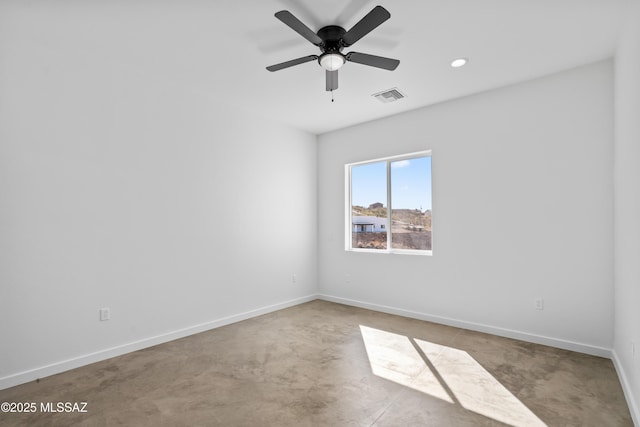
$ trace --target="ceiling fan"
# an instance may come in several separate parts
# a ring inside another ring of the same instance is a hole
[[[332,91],[338,89],[338,70],[348,61],[392,71],[396,69],[400,62],[399,60],[362,53],[356,52],[342,53],[343,49],[352,45],[381,24],[390,18],[390,14],[384,7],[376,6],[348,31],[341,27],[336,25],[325,26],[315,33],[286,9],[275,13],[276,17],[314,45],[319,47],[322,53],[318,55],[310,55],[266,67],[267,70],[272,72],[315,60],[326,70],[326,91]]]

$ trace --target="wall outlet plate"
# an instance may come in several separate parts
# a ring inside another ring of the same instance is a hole
[[[100,314],[100,321],[105,321],[110,320],[110,309],[108,308],[101,308],[99,312]]]

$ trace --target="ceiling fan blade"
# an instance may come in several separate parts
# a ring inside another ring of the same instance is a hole
[[[363,37],[391,17],[390,14],[386,9],[381,6],[377,6],[372,10],[348,31],[343,35],[342,39],[345,46],[349,46],[355,43]]]
[[[266,67],[267,70],[272,72],[297,65],[307,62],[313,61],[318,59],[318,56],[314,55],[307,56],[295,59]]]
[[[337,90],[338,88],[338,70],[330,71],[326,70],[326,91],[330,91]]]
[[[314,45],[318,46],[323,43],[323,40],[315,33],[288,11],[284,10],[275,13],[275,17],[280,20]]]
[[[351,52],[344,56],[347,60],[353,62],[361,64],[375,67],[392,71],[396,69],[400,62],[399,60],[356,52]]]

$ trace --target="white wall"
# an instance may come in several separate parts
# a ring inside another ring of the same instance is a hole
[[[172,79],[160,70],[138,68],[132,63],[118,62],[117,52],[79,51],[74,40],[32,40],[29,28],[11,33],[5,28],[0,46],[0,260],[0,388],[292,303],[315,294],[317,287],[317,159],[316,136],[262,120]],[[112,320],[99,322],[99,308],[110,307]]]
[[[612,74],[611,63],[605,62],[324,135],[317,153],[315,136],[269,122],[172,78],[170,72],[136,66],[137,45],[130,48],[119,62],[111,29],[95,42],[50,31],[60,25],[46,14],[26,10],[51,28],[30,27],[0,19],[0,343],[0,388],[308,299],[319,291],[337,300],[363,304],[594,353],[605,353],[613,345]],[[430,257],[351,253],[344,252],[344,163],[426,149],[434,149],[434,256]],[[630,359],[630,341],[638,346],[638,240],[638,224],[638,173],[632,161],[638,158],[638,29],[630,25],[616,60],[616,287],[615,350],[628,387],[638,397],[638,357]],[[111,307],[112,320],[98,322],[98,308]],[[533,311],[533,298],[545,297],[545,311]],[[81,20],[66,22],[81,27],[94,37],[90,22]]]
[[[634,1],[630,6],[615,61],[616,70],[615,81],[615,129],[616,135],[614,152],[615,176],[615,244],[614,248],[615,260],[614,266],[615,288],[615,332],[614,357],[636,424],[640,426],[640,230],[640,168],[638,164],[640,157],[640,1]],[[635,344],[635,358],[632,352],[632,343]]]
[[[319,136],[319,291],[329,299],[396,312],[608,356],[613,336],[612,183],[613,171],[613,68],[609,60],[543,78]],[[344,248],[344,164],[425,149],[433,149],[433,257],[345,252]],[[545,298],[544,311],[533,310],[534,298]]]

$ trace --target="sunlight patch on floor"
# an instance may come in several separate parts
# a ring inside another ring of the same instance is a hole
[[[458,404],[466,409],[495,420],[516,427],[547,425],[465,351],[381,330],[360,325],[361,332],[373,374],[453,404]]]
[[[541,420],[515,396],[487,371],[472,357],[464,351],[416,339],[415,341],[445,382],[448,388],[464,408],[501,422],[515,426],[546,426]]]
[[[454,403],[452,399],[415,349],[408,337],[364,326],[360,326],[372,370],[375,375],[449,402]]]

